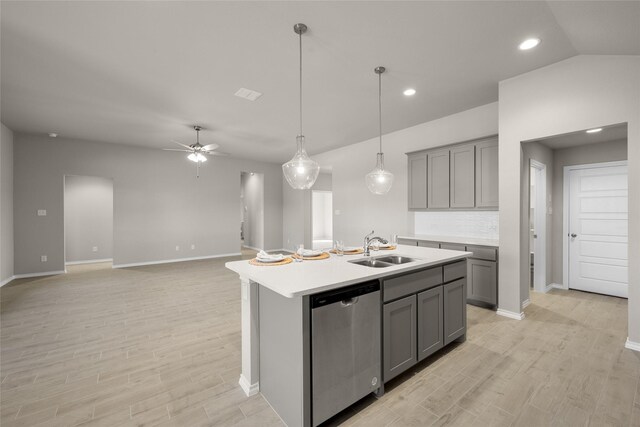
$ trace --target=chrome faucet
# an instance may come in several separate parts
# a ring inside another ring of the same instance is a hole
[[[371,237],[374,233],[373,229],[372,232],[365,236],[364,241],[363,250],[364,248],[364,256],[370,256],[370,245],[375,241],[377,241],[383,244],[387,244],[389,242],[385,239],[377,236]]]

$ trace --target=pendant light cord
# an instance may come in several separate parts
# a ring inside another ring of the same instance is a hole
[[[300,59],[299,76],[299,106],[300,124],[300,128],[299,135],[303,135],[302,130],[303,117],[302,106],[303,99],[302,76],[302,31],[299,35],[299,55]]]
[[[380,148],[379,153],[382,153],[382,123],[381,102],[381,73],[378,74],[379,78],[379,144]]]

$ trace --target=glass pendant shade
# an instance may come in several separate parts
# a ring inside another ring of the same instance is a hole
[[[367,174],[365,178],[367,186],[370,192],[379,195],[384,195],[389,191],[393,183],[394,175],[390,172],[384,169],[384,153],[377,153],[377,163],[375,168],[371,172]]]
[[[296,139],[297,141],[297,151],[293,158],[282,166],[284,176],[291,187],[295,189],[308,189],[313,186],[319,174],[320,169],[319,164],[309,157],[304,147],[304,141],[305,139],[303,135],[298,135]]]
[[[191,161],[197,163],[199,163],[207,161],[207,157],[200,153],[190,153],[187,158]]]

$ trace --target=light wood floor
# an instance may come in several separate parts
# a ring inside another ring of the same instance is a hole
[[[73,267],[68,275],[16,281],[1,289],[1,426],[124,425],[247,425],[281,425],[281,421],[260,395],[246,398],[237,384],[240,371],[240,291],[237,277],[222,266],[229,258],[115,270],[99,265]],[[626,336],[626,300],[576,292],[554,291],[546,295],[533,294],[523,322],[500,318],[494,312],[469,306],[468,341],[431,358],[391,383],[382,399],[367,398],[333,420],[331,424],[374,426],[436,425],[483,426],[609,425],[640,426],[640,354],[623,349]]]

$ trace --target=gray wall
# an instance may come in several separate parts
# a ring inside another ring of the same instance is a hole
[[[79,176],[65,176],[64,207],[65,241],[66,263],[85,261],[112,259],[113,252],[113,180],[99,177]],[[93,248],[97,249],[94,253]]]
[[[265,249],[264,244],[264,178],[263,174],[255,173],[243,173],[242,177],[244,213],[244,224],[245,228],[244,239],[244,245],[259,249]]]
[[[526,166],[522,168],[522,185],[523,191],[527,196],[522,198],[523,203],[522,210],[527,229],[529,229],[529,210],[530,172],[529,166],[532,159],[538,161],[546,166],[546,180],[547,200],[545,208],[551,207],[555,210],[555,207],[549,205],[548,198],[552,193],[552,189],[554,173],[553,161],[554,157],[552,149],[537,142],[523,143],[523,164]],[[546,245],[545,243],[546,267],[545,282],[548,286],[552,281],[553,246],[551,237],[552,235],[552,218],[548,213],[548,209],[545,209],[546,213]],[[529,279],[521,283],[521,294],[522,302],[529,298]]]
[[[628,123],[629,205],[629,260],[640,259],[640,96],[640,56],[618,56],[580,55],[501,82],[499,86],[500,192],[500,243],[499,300],[501,309],[516,313],[522,312],[519,284],[528,278],[528,227],[521,227],[521,210],[522,204],[521,173],[523,165],[521,142],[612,124]],[[640,343],[640,263],[629,263],[628,333],[630,342]]]
[[[239,253],[239,226],[238,222],[240,173],[247,170],[263,173],[265,180],[265,247],[279,249],[282,245],[282,174],[280,165],[253,161],[216,157],[205,163],[200,172],[200,178],[195,177],[195,165],[179,153],[120,145],[16,134],[14,160],[15,194],[21,195],[15,199],[14,209],[15,225],[15,273],[33,273],[64,270],[63,176],[68,175],[100,176],[114,179],[114,265],[214,256]],[[37,209],[48,209],[47,217],[36,217]],[[40,263],[40,255],[48,255],[48,262]]]
[[[1,129],[0,140],[0,285],[9,280],[14,274],[14,235],[13,212],[14,195],[13,192],[13,163],[14,137],[13,132],[4,125],[0,124]]]
[[[375,167],[379,139],[375,138],[320,154],[312,156],[323,167],[330,167],[333,181],[333,239],[345,241],[345,245],[362,245],[363,237],[372,230],[382,237],[388,237],[394,234],[414,233],[414,213],[408,211],[407,171],[407,152],[450,144],[496,134],[498,129],[498,106],[496,102],[486,105],[384,135],[383,140],[383,148],[385,155],[385,165],[394,175],[394,182],[389,194],[382,196],[369,193],[365,183],[365,175]],[[339,215],[334,214],[336,210],[340,211]]]
[[[283,239],[284,249],[291,250],[297,245],[304,244],[305,248],[312,248],[312,204],[311,194],[312,190],[321,190],[332,191],[332,175],[329,173],[320,173],[312,189],[308,190],[294,190],[283,177],[282,185],[283,189],[283,220],[284,224],[283,231]]]
[[[563,284],[563,205],[564,167],[566,166],[625,160],[627,159],[627,140],[622,140],[593,144],[554,150],[553,177],[552,191],[553,201],[552,230],[551,235],[553,255],[553,270],[552,283]]]

